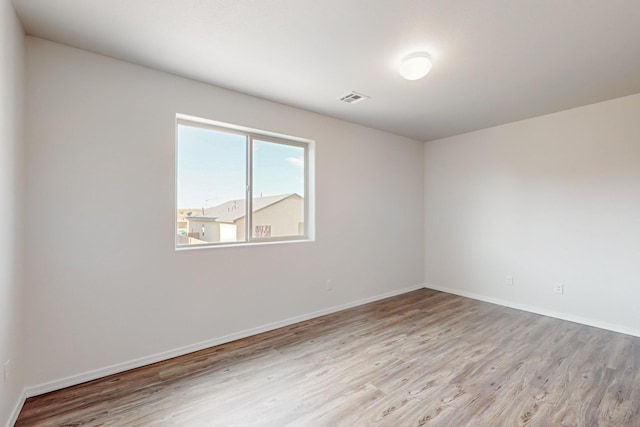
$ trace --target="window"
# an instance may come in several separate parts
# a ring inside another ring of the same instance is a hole
[[[176,125],[176,248],[278,241],[304,240],[312,237],[312,217],[310,209],[311,150],[313,141],[275,134],[178,114]]]

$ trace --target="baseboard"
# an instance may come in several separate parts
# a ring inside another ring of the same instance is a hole
[[[107,376],[154,363],[162,361],[233,341],[276,329],[322,316],[387,298],[425,288],[424,284],[418,285],[390,292],[321,310],[290,318],[280,321],[197,343],[136,359],[53,381],[26,388],[26,396],[31,397]]]
[[[16,405],[11,413],[7,423],[6,426],[8,427],[12,427],[14,426],[23,407],[27,397],[26,391],[27,390],[23,389],[22,393]]]
[[[443,287],[427,283],[425,287],[429,289],[440,291],[473,299],[520,310],[542,315],[572,322],[633,336],[640,337],[640,329],[631,328],[623,326],[600,321],[546,309],[501,299],[445,287]]]

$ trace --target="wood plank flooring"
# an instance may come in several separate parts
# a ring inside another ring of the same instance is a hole
[[[640,426],[640,338],[633,337],[424,289],[323,317],[26,400],[16,426],[456,426]]]

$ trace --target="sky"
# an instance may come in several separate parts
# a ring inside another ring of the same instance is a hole
[[[246,155],[247,145],[245,136],[179,124],[178,129],[177,172],[177,208],[206,208],[218,205],[230,200],[245,198],[246,176]],[[255,197],[289,193],[297,193],[304,197],[304,148],[273,143],[254,139],[253,154],[253,193]]]

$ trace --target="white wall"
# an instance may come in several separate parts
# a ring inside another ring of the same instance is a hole
[[[23,200],[23,134],[24,38],[23,30],[8,0],[0,0],[0,55],[2,59],[0,63],[0,224],[2,228],[0,239],[0,426],[12,422],[22,402],[22,395],[24,384],[23,317],[22,246],[22,238],[20,229]],[[3,379],[3,367],[6,360],[10,360],[10,369],[7,384]]]
[[[26,218],[29,255],[27,260],[29,393],[37,393],[149,360],[149,355],[169,355],[175,349],[211,342],[228,335],[396,292],[423,284],[423,186],[422,143],[159,72],[34,38],[27,38],[27,183]],[[316,242],[174,251],[174,114],[182,113],[316,140]],[[146,223],[144,236],[130,226],[142,218]],[[334,291],[325,291],[325,279],[333,279]],[[74,224],[89,224],[85,229],[75,229]]]
[[[640,336],[640,94],[427,143],[425,147],[425,254],[426,281],[430,287],[600,326]],[[564,295],[555,295],[552,288],[555,281],[564,283]],[[514,276],[514,287],[505,286],[506,275]]]

